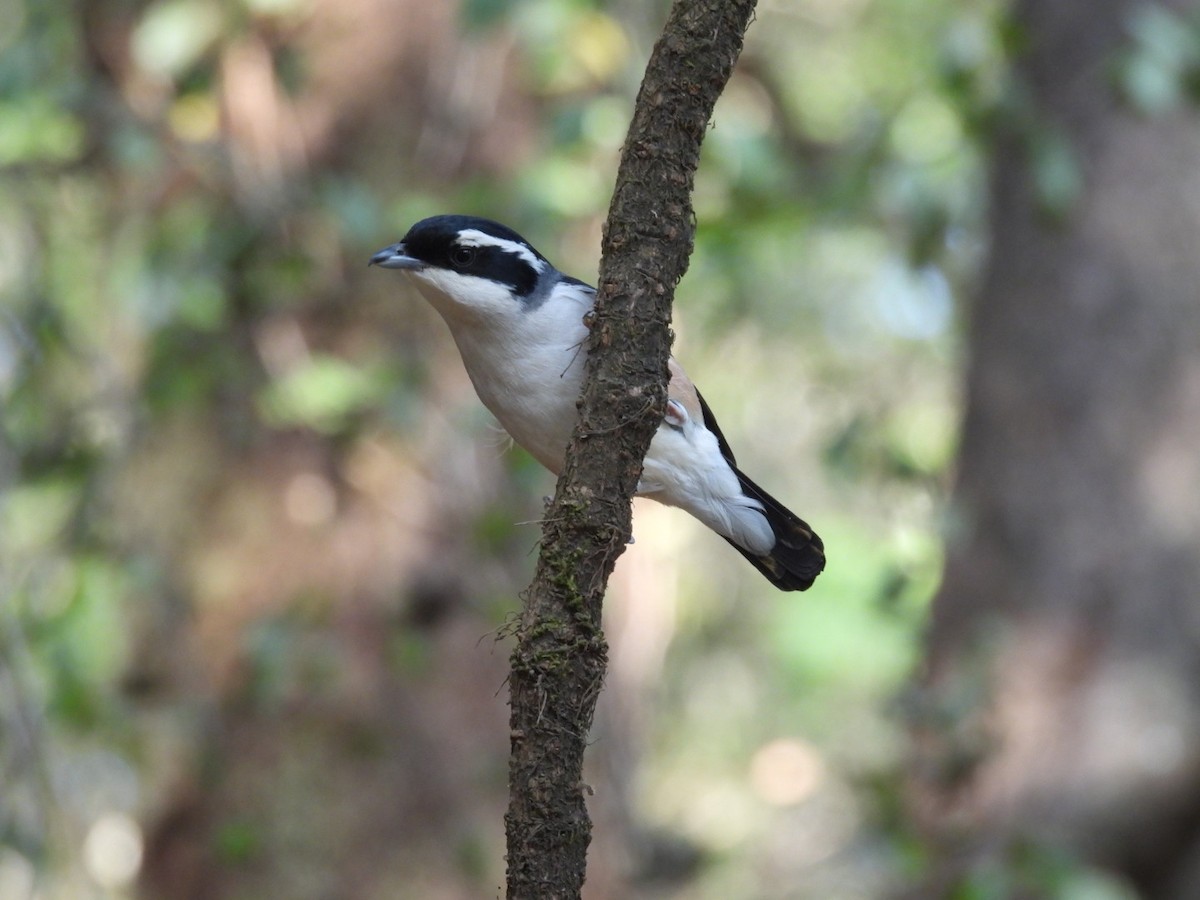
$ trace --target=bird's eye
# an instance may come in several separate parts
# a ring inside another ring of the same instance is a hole
[[[472,247],[456,246],[451,249],[450,256],[450,260],[453,265],[458,268],[466,268],[474,261],[476,254],[476,249]]]

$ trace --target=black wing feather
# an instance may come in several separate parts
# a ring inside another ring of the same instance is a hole
[[[726,540],[780,590],[807,590],[826,565],[823,542],[810,526],[764,490],[738,469],[733,452],[716,422],[709,406],[697,389],[697,393],[705,427],[716,437],[720,451],[735,473],[744,494],[758,500],[763,505],[763,512],[776,538],[776,542],[769,554],[762,556],[751,553],[726,537]]]

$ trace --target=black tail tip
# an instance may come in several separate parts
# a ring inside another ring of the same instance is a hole
[[[783,591],[803,591],[812,586],[816,578],[825,568],[826,561],[822,539],[806,526],[802,529],[793,526],[788,533],[779,537],[775,546],[769,554],[761,556],[749,552],[732,541],[726,540],[777,588]]]
[[[793,525],[786,534],[779,535],[775,546],[767,556],[757,556],[747,553],[742,554],[776,587],[784,591],[803,591],[811,587],[819,574],[824,570],[826,563],[823,542],[810,528]]]
[[[762,505],[762,511],[776,538],[776,543],[768,554],[759,556],[733,544],[774,586],[783,591],[803,591],[808,589],[825,567],[826,561],[823,542],[810,526],[756,484],[736,467],[735,472],[745,494],[758,500]]]

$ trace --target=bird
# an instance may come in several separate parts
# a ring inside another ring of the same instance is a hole
[[[401,240],[373,254],[368,265],[401,271],[446,322],[478,397],[517,444],[557,476],[563,467],[566,448],[577,419],[595,288],[557,269],[514,229],[483,217],[439,214],[416,222]],[[636,493],[686,511],[726,540],[777,588],[788,591],[808,589],[826,565],[823,542],[810,526],[743,474],[706,401],[673,356],[670,360],[666,414],[652,438]]]

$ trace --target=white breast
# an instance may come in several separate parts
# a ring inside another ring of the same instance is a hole
[[[544,301],[529,310],[507,296],[467,309],[452,301],[437,286],[417,281],[419,287],[448,323],[478,397],[519,445],[555,474],[560,472],[566,446],[577,417],[576,403],[581,389],[587,330],[582,320],[593,304],[594,294],[590,288],[568,283],[558,284]]]
[[[465,275],[432,269],[412,274],[421,292],[447,321],[477,395],[515,441],[556,475],[561,471],[565,449],[578,416],[577,403],[582,384],[588,330],[583,321],[595,298],[593,289],[567,282],[557,283],[543,301],[531,308],[514,299],[504,287],[476,279],[464,286]],[[755,553],[767,553],[776,540],[758,501],[743,495],[738,478],[720,452],[717,439],[702,423],[697,397],[682,429],[660,425],[647,455],[638,493],[686,510],[713,529]],[[680,385],[686,379],[676,365]]]

